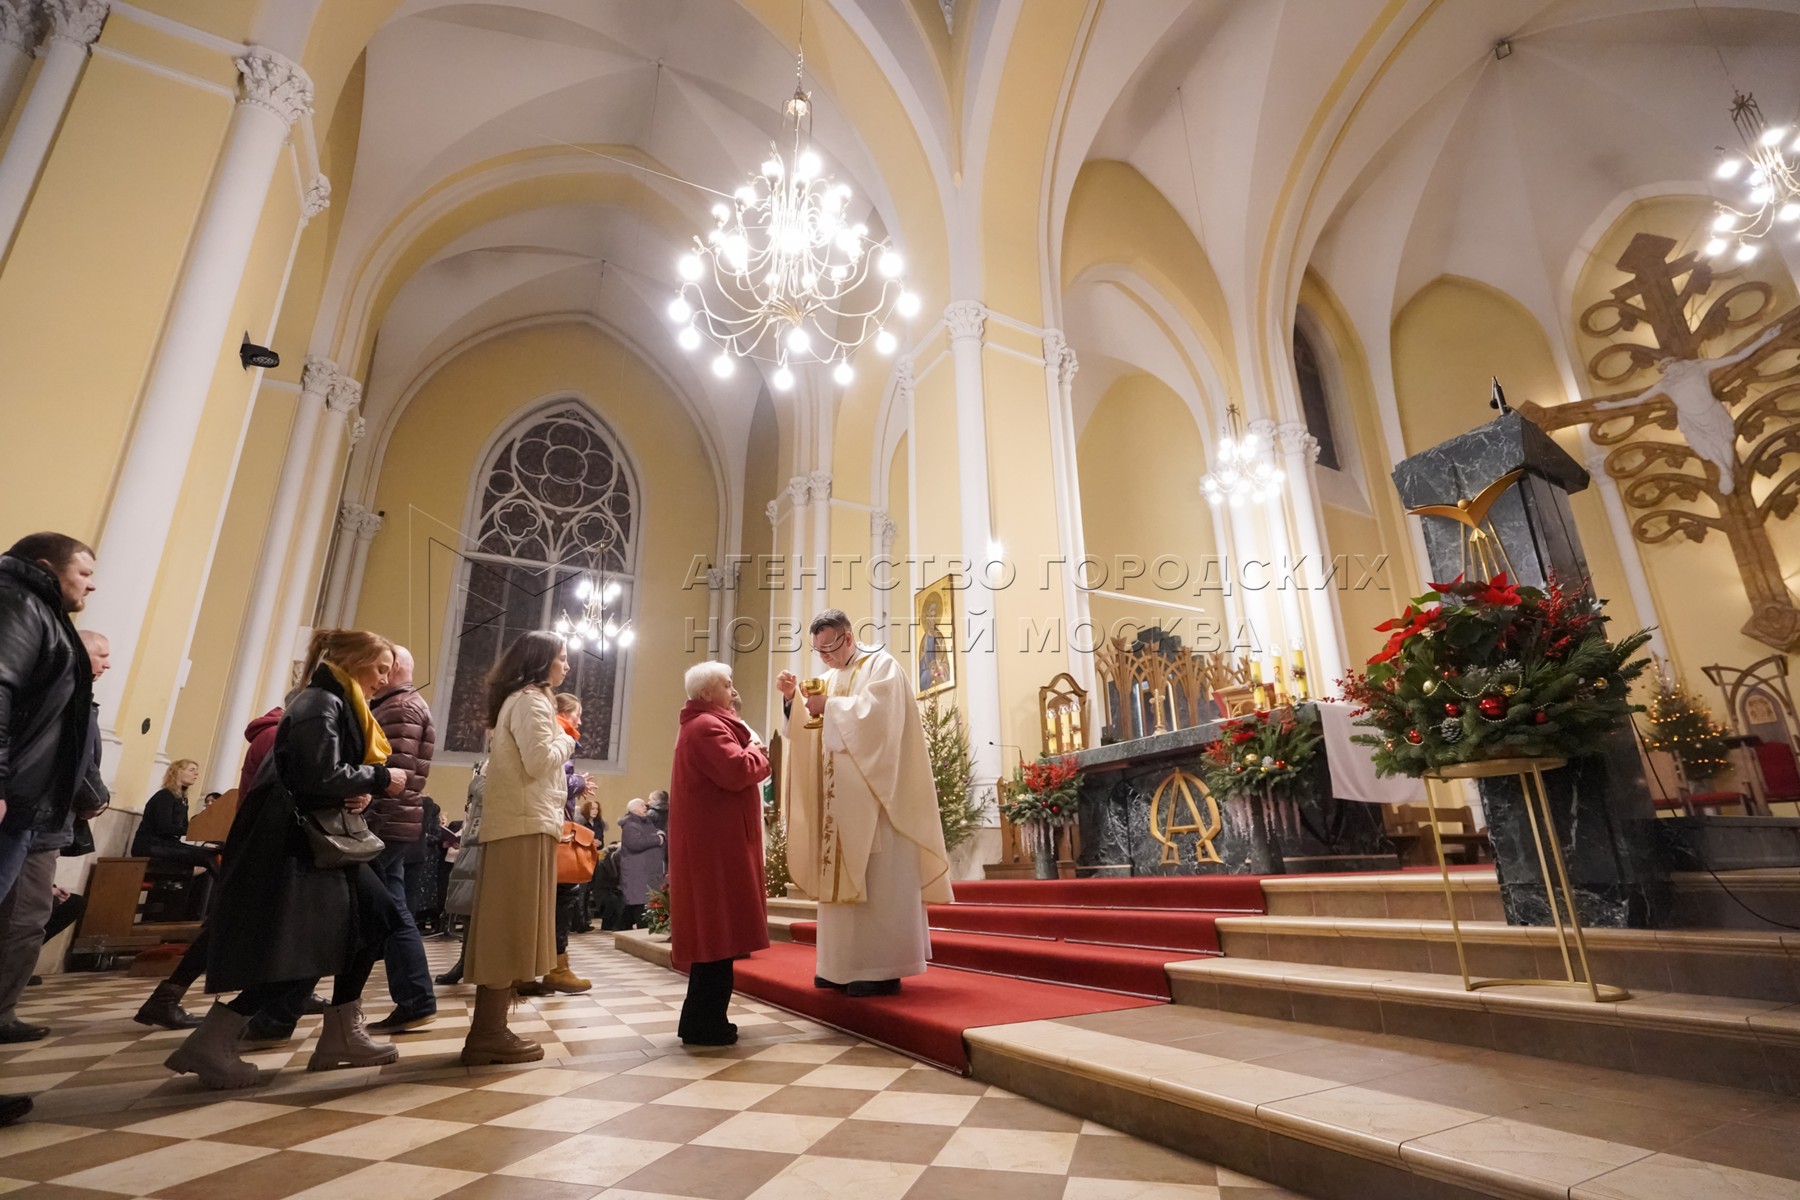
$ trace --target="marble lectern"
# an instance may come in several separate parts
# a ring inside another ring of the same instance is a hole
[[[1392,476],[1402,502],[1409,509],[1470,498],[1503,475],[1522,468],[1525,475],[1494,504],[1489,514],[1490,527],[1505,549],[1504,560],[1516,582],[1542,587],[1552,574],[1563,586],[1592,586],[1567,496],[1588,485],[1588,473],[1545,432],[1518,414],[1509,414],[1398,463]],[[1669,906],[1668,877],[1656,849],[1655,811],[1630,728],[1616,732],[1597,751],[1545,776],[1582,923],[1602,927],[1651,927],[1662,923]],[[1550,924],[1544,887],[1516,778],[1480,781],[1507,919],[1510,924]],[[1463,569],[1462,526],[1445,518],[1423,517],[1423,530],[1434,581],[1448,581]]]

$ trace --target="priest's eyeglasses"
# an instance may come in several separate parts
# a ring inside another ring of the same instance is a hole
[[[849,634],[840,634],[834,642],[828,645],[821,645],[815,644],[814,650],[822,656],[835,655],[849,640]]]

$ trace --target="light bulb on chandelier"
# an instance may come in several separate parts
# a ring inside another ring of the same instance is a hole
[[[553,623],[553,630],[572,651],[586,647],[596,652],[603,652],[611,643],[623,649],[636,639],[630,621],[620,622],[617,611],[607,611],[621,599],[623,588],[619,580],[609,580],[603,583],[593,574],[582,574],[574,589],[575,598],[581,603],[579,613],[573,617],[564,609]]]
[[[1273,461],[1272,448],[1255,430],[1243,431],[1239,409],[1233,404],[1228,406],[1226,429],[1217,444],[1217,467],[1201,478],[1201,492],[1212,505],[1228,504],[1233,507],[1241,507],[1247,502],[1263,504],[1278,496],[1286,475]]]
[[[683,350],[695,350],[703,339],[719,348],[712,369],[719,378],[729,378],[736,358],[752,358],[772,365],[771,382],[784,392],[794,386],[797,370],[811,363],[830,366],[832,380],[846,387],[856,378],[848,359],[870,341],[883,356],[895,353],[900,340],[888,326],[891,317],[910,320],[920,313],[921,299],[904,286],[905,257],[852,214],[852,188],[829,177],[823,157],[811,143],[811,97],[798,80],[805,62],[798,59],[796,91],[785,106],[785,149],[773,144],[758,171],[711,209],[715,225],[677,260],[678,289],[667,310]]]

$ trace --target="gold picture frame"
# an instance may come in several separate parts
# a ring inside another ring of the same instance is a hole
[[[914,598],[914,624],[911,632],[915,663],[916,694],[920,699],[954,688],[956,683],[955,627],[956,604],[951,575],[946,575],[916,592]]]

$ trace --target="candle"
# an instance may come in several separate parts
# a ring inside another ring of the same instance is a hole
[[[1251,682],[1256,685],[1260,686],[1264,683],[1263,664],[1260,659],[1253,659],[1250,664],[1251,668]]]

